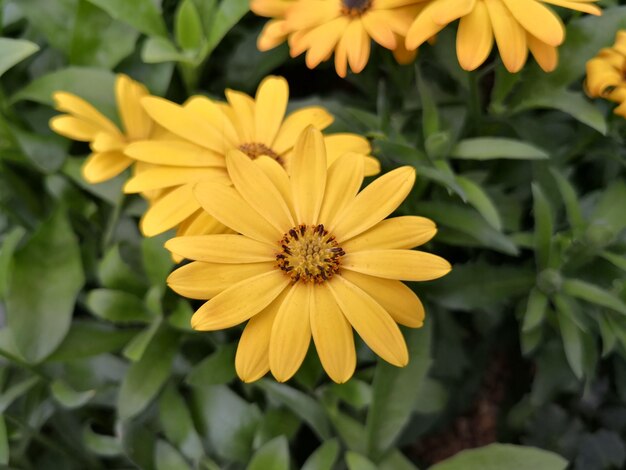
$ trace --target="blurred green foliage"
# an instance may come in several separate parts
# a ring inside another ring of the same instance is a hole
[[[416,65],[398,67],[387,53],[378,49],[364,73],[340,81],[330,65],[310,72],[300,59],[290,60],[285,47],[259,54],[254,45],[263,22],[249,14],[246,0],[0,0],[0,313],[0,464],[15,468],[83,469],[87,468],[202,469],[406,470],[426,467],[458,450],[490,443],[490,439],[466,442],[468,434],[494,436],[505,442],[463,452],[433,466],[432,470],[564,469],[568,461],[581,470],[621,468],[626,464],[626,157],[624,121],[611,115],[608,103],[588,101],[581,90],[585,61],[611,42],[617,29],[626,27],[626,7],[608,7],[602,17],[571,17],[557,72],[547,75],[531,64],[521,74],[509,75],[496,58],[474,74],[461,71],[454,58],[452,33],[442,32],[435,46],[423,47]],[[368,135],[385,169],[407,164],[415,166],[419,182],[399,212],[429,216],[441,229],[431,247],[455,264],[452,274],[439,281],[413,286],[426,302],[428,316],[425,328],[405,332],[412,357],[409,366],[400,370],[379,361],[360,343],[356,377],[344,385],[329,383],[313,353],[292,382],[281,385],[269,377],[251,385],[238,382],[232,365],[238,331],[196,333],[188,325],[194,306],[166,289],[165,279],[173,264],[162,246],[166,237],[142,239],[136,227],[144,202],[121,194],[121,178],[92,187],[80,179],[80,166],[88,148],[53,135],[47,128],[53,90],[76,92],[116,120],[113,86],[115,72],[123,72],[147,84],[152,93],[179,101],[196,92],[222,98],[225,86],[252,92],[267,72],[284,74],[292,85],[293,107],[319,102],[338,117],[332,129]],[[476,413],[477,403],[490,404],[495,413]]]

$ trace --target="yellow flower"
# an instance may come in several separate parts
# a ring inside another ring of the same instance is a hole
[[[604,48],[593,58],[587,62],[586,67],[587,74],[585,84],[585,90],[589,97],[593,98],[601,97],[620,104],[615,108],[614,113],[626,118],[626,31],[619,31],[616,37],[615,44],[610,48]]]
[[[146,88],[125,75],[119,74],[116,79],[115,89],[117,105],[124,130],[123,131],[86,101],[71,93],[57,92],[53,95],[56,105],[56,109],[67,114],[53,117],[50,122],[50,127],[59,134],[74,140],[90,143],[92,153],[85,162],[82,168],[83,178],[90,183],[100,183],[116,176],[125,170],[134,162],[124,154],[124,149],[132,141],[149,139],[154,129],[153,123],[140,104],[140,99],[150,95]]]
[[[161,196],[153,199],[141,222],[143,235],[152,236],[178,226],[178,235],[187,234],[212,233],[225,228],[206,213],[192,195],[192,189],[199,180],[214,179],[229,183],[225,159],[228,150],[238,149],[263,167],[283,166],[289,171],[292,152],[296,139],[303,129],[310,125],[322,130],[332,123],[333,117],[322,107],[307,107],[294,112],[285,117],[289,94],[288,84],[283,77],[267,77],[260,85],[255,99],[241,92],[226,90],[227,103],[216,102],[204,97],[194,97],[183,106],[155,97],[146,98],[142,102],[146,111],[158,124],[172,133],[177,140],[169,140],[137,142],[126,148],[126,154],[139,161],[153,165],[130,179],[124,188],[127,193],[163,190]],[[359,153],[364,160],[367,176],[380,172],[379,161],[368,155],[371,149],[367,139],[353,134],[332,134],[325,136],[329,164],[347,152]]]
[[[494,37],[503,62],[508,71],[512,73],[517,72],[525,65],[529,49],[540,66],[546,72],[554,70],[558,62],[557,47],[564,41],[565,31],[561,19],[546,3],[597,15],[601,15],[601,9],[590,3],[596,0],[434,0],[423,9],[412,24],[406,36],[406,47],[413,50],[453,21],[460,19],[457,35],[457,54],[460,65],[466,70],[473,70],[480,66],[488,57],[493,47]]]
[[[306,52],[306,65],[312,69],[335,54],[335,69],[341,77],[346,77],[348,65],[355,74],[361,72],[368,62],[372,40],[384,47],[393,51],[396,58],[400,63],[407,63],[415,58],[415,52],[405,50],[403,42],[411,22],[422,8],[425,0],[289,0],[284,1],[270,0],[252,0],[251,9],[258,15],[275,18],[267,24],[258,40],[259,50],[267,50],[281,43],[289,35],[290,54],[294,57]]]
[[[237,233],[173,238],[165,244],[169,251],[194,261],[169,275],[168,283],[173,290],[188,297],[208,300],[192,317],[192,328],[204,331],[228,328],[248,321],[239,343],[235,365],[239,376],[246,382],[257,380],[270,370],[277,380],[286,381],[298,370],[308,349],[312,336],[323,366],[334,382],[345,382],[353,375],[356,360],[352,327],[373,351],[392,364],[403,367],[408,361],[407,347],[397,323],[412,327],[421,327],[425,313],[420,300],[402,281],[424,281],[439,278],[450,271],[449,263],[436,255],[409,249],[426,242],[436,234],[435,223],[423,217],[407,216],[383,220],[401,204],[415,183],[415,171],[404,166],[380,177],[359,193],[364,175],[363,159],[349,153],[339,158],[328,167],[327,154],[322,133],[311,127],[302,133],[296,145],[290,178],[280,167],[271,172],[256,165],[241,151],[230,151],[225,161],[234,187],[214,182],[202,182],[195,187],[195,195],[209,214]]]

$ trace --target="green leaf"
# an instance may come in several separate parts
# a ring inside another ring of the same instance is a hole
[[[225,384],[233,380],[236,375],[234,366],[236,346],[234,343],[222,347],[202,361],[191,370],[186,378],[186,382],[193,386],[204,386],[221,384]]]
[[[162,440],[158,440],[156,445],[155,460],[157,470],[191,470],[191,468],[187,462],[173,446],[166,441]]]
[[[423,328],[411,330],[406,336],[410,354],[408,366],[399,368],[382,361],[378,363],[374,377],[372,404],[369,409],[366,426],[367,438],[367,455],[377,461],[393,444],[411,417],[415,402],[415,397],[431,363],[430,354],[431,327],[429,321]]]
[[[419,470],[401,451],[395,450],[388,455],[384,460],[380,462],[379,466],[379,470]]]
[[[574,279],[568,279],[564,281],[562,286],[563,292],[569,295],[613,310],[626,316],[626,304],[620,298],[608,291],[600,287],[582,280]]]
[[[584,333],[573,320],[573,315],[569,310],[567,302],[563,301],[560,296],[555,296],[555,302],[557,309],[559,326],[566,357],[571,369],[579,380],[584,376],[584,347],[583,338]]]
[[[326,415],[323,409],[318,402],[307,395],[291,387],[268,380],[262,380],[258,382],[258,386],[275,399],[282,403],[309,425],[314,432],[323,440],[331,438],[330,424]]]
[[[582,214],[582,211],[574,188],[570,182],[558,169],[551,167],[550,171],[557,183],[557,186],[565,204],[566,211],[569,223],[574,230],[581,230],[586,224]]]
[[[522,332],[528,332],[538,327],[545,319],[548,302],[548,298],[540,290],[535,287],[530,292],[527,307],[523,319]]]
[[[127,345],[123,351],[123,355],[131,361],[135,362],[141,359],[146,349],[161,327],[162,321],[161,316],[154,319],[151,325],[135,335],[131,341]]]
[[[221,41],[228,32],[249,10],[249,0],[222,0],[215,14],[207,35],[207,43],[205,52],[205,56],[209,55]]]
[[[137,295],[143,295],[147,287],[146,283],[142,280],[140,275],[131,269],[129,265],[125,263],[120,254],[119,246],[115,245],[110,248],[100,262],[98,266],[98,277],[103,286],[109,289],[125,291]]]
[[[360,380],[353,378],[346,383],[340,384],[335,383],[331,385],[331,390],[334,396],[338,397],[342,400],[355,408],[360,409],[370,405],[372,398],[372,390],[369,384]]]
[[[84,358],[92,356],[120,350],[137,332],[130,330],[114,329],[108,325],[89,321],[74,321],[71,326],[67,335],[59,347],[47,358],[47,362],[58,361],[66,361],[78,358]]]
[[[82,436],[87,448],[97,455],[104,457],[114,457],[122,454],[122,447],[120,442],[114,437],[95,433],[89,425],[87,425],[83,428],[83,432]]]
[[[347,451],[345,455],[346,464],[349,470],[378,470],[378,467],[371,461],[364,456],[361,455],[352,451]]]
[[[17,143],[25,156],[33,163],[36,168],[45,173],[49,174],[58,171],[62,166],[65,160],[67,152],[67,140],[62,137],[55,135],[42,135],[25,131],[12,125],[12,132]]]
[[[461,140],[453,149],[450,156],[454,158],[463,159],[483,160],[500,159],[525,159],[532,160],[549,159],[549,153],[531,144],[514,139],[498,137],[481,137]]]
[[[39,50],[39,46],[33,42],[21,39],[4,38],[0,38],[0,76],[2,76],[6,71],[33,54]]]
[[[303,465],[301,470],[331,470],[333,469],[339,455],[340,446],[337,439],[332,439],[326,441],[312,453]]]
[[[167,37],[167,30],[161,13],[153,0],[135,0],[131,1],[125,0],[86,0],[105,11],[114,19],[127,23],[146,35]]]
[[[8,465],[10,458],[10,450],[6,425],[5,420],[3,415],[0,415],[0,465]]]
[[[5,236],[0,247],[0,300],[4,299],[9,286],[11,272],[12,272],[13,259],[14,253],[18,245],[24,236],[26,232],[22,227],[15,227]]]
[[[191,62],[169,39],[160,37],[150,37],[144,44],[141,53],[141,57],[143,61],[149,64],[168,62]]]
[[[502,229],[502,222],[498,211],[495,205],[487,193],[480,186],[469,179],[461,176],[456,177],[457,182],[463,190],[469,203],[477,210],[494,229],[501,231]]]
[[[536,260],[539,270],[550,268],[551,247],[553,231],[553,218],[550,205],[540,186],[536,183],[532,183],[533,205],[533,210],[535,222],[534,240]]]
[[[170,253],[164,248],[164,244],[170,237],[166,235],[142,239],[141,245],[144,269],[148,278],[153,286],[162,286],[165,290],[166,279],[170,273],[174,264]]]
[[[622,270],[626,271],[626,256],[616,254],[606,251],[602,253],[601,252],[600,256],[611,263],[615,266]],[[1,293],[1,288],[0,291]]]
[[[367,435],[365,426],[359,421],[347,414],[340,412],[335,409],[329,409],[329,416],[338,435],[347,448],[353,451],[364,454],[366,453],[366,439]]]
[[[14,401],[25,396],[28,391],[40,382],[39,377],[31,377],[18,383],[3,391],[0,397],[0,415],[3,415],[6,410],[12,405]]]
[[[93,314],[102,319],[116,323],[151,323],[153,318],[146,308],[142,300],[134,295],[129,293],[107,289],[94,289],[88,293],[86,300],[86,305]]]
[[[146,349],[140,360],[131,365],[121,385],[117,406],[120,418],[126,420],[135,416],[147,406],[157,394],[169,376],[173,360],[178,348],[178,336],[170,330],[161,327]]]
[[[90,390],[79,392],[70,387],[67,383],[61,380],[54,380],[50,386],[52,395],[63,407],[72,409],[73,408],[78,408],[83,406],[92,398],[93,398],[96,392],[95,390]]]
[[[41,361],[59,346],[69,329],[76,298],[83,285],[84,278],[78,241],[62,209],[57,209],[53,216],[41,225],[33,237],[14,255],[14,267],[6,298],[8,325],[16,347],[27,361],[33,363]]]
[[[175,34],[178,45],[184,50],[193,51],[198,51],[201,47],[204,41],[204,33],[202,29],[202,25],[197,8],[192,0],[183,0],[180,4],[176,15],[175,26]]]
[[[284,436],[279,436],[268,442],[257,451],[256,451],[249,464],[246,468],[249,470],[289,470],[290,466],[289,447],[287,440]]]
[[[159,416],[163,431],[168,440],[174,444],[184,455],[193,460],[199,460],[204,453],[200,439],[194,427],[191,414],[186,402],[173,385],[169,384],[165,389],[162,394],[159,401]]]
[[[557,454],[537,448],[495,443],[481,448],[466,450],[429,468],[429,470],[528,470],[565,470],[568,465],[567,461]]]
[[[622,202],[626,200],[626,182],[621,179],[617,179],[604,190],[596,206],[592,216],[594,223],[607,227],[611,232],[614,237],[626,228],[626,218],[623,214]]]
[[[440,131],[440,122],[439,115],[436,103],[433,97],[433,93],[429,86],[421,74],[417,70],[416,74],[417,86],[422,107],[422,131],[425,139],[427,139]]]

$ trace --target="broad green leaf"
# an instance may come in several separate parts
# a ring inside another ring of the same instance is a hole
[[[171,255],[164,247],[164,243],[168,240],[169,236],[157,236],[159,237],[142,238],[141,245],[144,269],[148,278],[153,286],[162,286],[165,290],[166,280],[174,264],[172,260]]]
[[[582,280],[574,279],[568,279],[563,281],[563,292],[569,295],[613,310],[626,316],[626,304],[620,298],[608,291],[600,287]]]
[[[0,246],[0,300],[4,299],[9,285],[10,277],[12,271],[13,259],[14,253],[18,245],[24,236],[26,232],[22,227],[14,227],[3,239]]]
[[[442,412],[448,403],[449,397],[449,392],[443,383],[434,379],[427,377],[425,377],[420,385],[419,389],[415,397],[414,407],[414,411],[419,414],[434,414]]]
[[[202,25],[198,11],[193,0],[182,0],[177,11],[175,23],[175,35],[178,44],[182,49],[190,51],[198,51],[204,42],[204,34],[202,29]]]
[[[146,35],[167,37],[167,30],[160,11],[152,0],[86,0],[105,11],[114,19],[127,23]]]
[[[283,407],[271,408],[265,411],[255,433],[253,441],[253,448],[257,449],[274,438],[279,436],[283,436],[289,440],[293,438],[301,427],[301,420],[293,413],[289,410]]]
[[[408,365],[402,369],[381,361],[377,365],[373,383],[373,392],[372,403],[369,409],[366,426],[368,455],[375,460],[379,459],[391,446],[411,417],[415,402],[415,397],[431,363],[430,354],[431,322],[427,322],[423,328],[410,330],[406,336],[410,355]]]
[[[142,331],[135,335],[133,339],[126,346],[123,351],[123,355],[131,361],[135,362],[141,359],[146,349],[161,326],[162,321],[161,317],[156,317],[150,326],[146,328]]]
[[[387,456],[384,460],[380,462],[378,466],[379,470],[419,470],[401,451],[395,450]]]
[[[155,397],[169,376],[173,360],[178,348],[178,336],[170,330],[161,328],[150,342],[140,360],[131,365],[121,385],[117,403],[118,413],[121,419],[126,420],[138,415]]]
[[[59,0],[52,2],[45,0],[19,0],[19,8],[23,13],[31,27],[43,35],[49,44],[56,49],[63,52],[71,49],[72,37],[76,19],[76,13],[78,6],[80,0]]]
[[[378,470],[378,467],[370,460],[364,456],[352,451],[347,451],[345,455],[346,463],[349,470]]]
[[[186,382],[193,386],[204,386],[221,384],[225,384],[231,381],[235,378],[236,374],[234,366],[236,346],[234,343],[222,347],[202,361],[191,370],[186,378]]]
[[[439,114],[437,109],[437,105],[433,97],[433,93],[428,84],[424,79],[422,75],[417,70],[416,74],[417,86],[422,107],[422,131],[425,139],[439,132],[440,130],[440,125]]]
[[[289,447],[287,440],[284,436],[280,436],[268,442],[259,449],[255,453],[247,467],[247,470],[289,470],[290,466]]]
[[[480,137],[478,138],[470,138],[462,140],[453,148],[450,156],[459,159],[485,160],[498,159],[526,159],[530,160],[545,159],[549,159],[549,154],[545,151],[531,144],[514,139],[498,137]]]
[[[523,319],[522,330],[524,332],[528,332],[538,327],[545,319],[548,302],[548,298],[540,290],[535,287],[530,292],[526,309]]]
[[[330,419],[338,435],[347,448],[351,450],[362,454],[366,454],[366,439],[367,437],[366,428],[362,423],[351,416],[334,409],[330,409],[328,412]]]
[[[17,383],[5,390],[0,395],[0,415],[3,415],[6,410],[13,404],[13,402],[25,396],[28,391],[40,382],[40,377],[31,377],[29,378]]]
[[[310,426],[320,439],[328,439],[331,437],[330,428],[330,424],[323,409],[318,402],[304,393],[289,386],[268,380],[262,380],[258,382],[258,386],[275,399],[281,402]]]
[[[372,396],[372,389],[370,384],[358,379],[353,378],[344,384],[332,384],[330,388],[334,396],[339,398],[348,404],[358,409],[366,407],[371,404]]]
[[[533,205],[533,211],[535,223],[534,239],[535,253],[536,260],[539,270],[550,268],[551,252],[551,247],[554,222],[549,202],[540,186],[536,183],[532,183]]]
[[[248,462],[252,451],[252,444],[256,428],[260,420],[260,413],[256,405],[248,403],[227,387],[222,385],[205,387],[197,387],[193,389],[194,402],[199,412],[200,421],[212,447],[218,456],[225,459],[242,463]]]
[[[82,358],[120,350],[126,344],[135,336],[136,332],[132,330],[114,329],[108,325],[89,321],[74,321],[71,326],[69,331],[65,338],[58,348],[47,358],[47,362],[56,361],[66,361],[78,358]]]
[[[312,453],[303,465],[301,470],[332,470],[339,455],[340,445],[336,438],[326,441]]]
[[[584,345],[582,336],[585,334],[572,319],[572,315],[568,310],[568,304],[560,300],[558,295],[555,300],[558,316],[558,322],[560,330],[565,353],[568,362],[576,377],[580,379],[584,376]]]
[[[191,62],[169,39],[161,37],[150,37],[144,44],[141,53],[141,57],[143,61],[149,64],[167,62]]]
[[[155,458],[156,470],[191,470],[190,466],[177,450],[170,444],[166,441],[162,440],[158,440],[156,446]]]
[[[120,254],[120,247],[116,245],[109,249],[101,260],[98,266],[98,277],[103,286],[109,289],[125,291],[137,295],[143,295],[147,287],[141,276],[132,269],[122,258]]]
[[[33,42],[21,39],[4,38],[0,38],[0,76],[1,76],[12,67],[33,54],[39,50],[39,46]]]
[[[471,180],[462,176],[457,176],[457,182],[463,190],[469,203],[477,210],[494,229],[501,231],[502,229],[502,222],[498,210],[488,194],[484,190],[481,186],[475,183]]]
[[[608,228],[614,237],[626,228],[626,217],[624,217],[623,205],[626,204],[626,182],[621,179],[617,179],[606,188],[602,193],[593,213],[592,218],[595,223]]]
[[[568,465],[567,461],[557,454],[539,448],[497,443],[475,449],[465,450],[446,460],[430,467],[429,470],[528,470],[565,470]]]
[[[191,459],[196,460],[200,459],[204,452],[198,434],[195,429],[190,411],[186,402],[173,385],[169,384],[162,393],[159,402],[159,415],[162,428],[164,433],[168,440],[172,443],[186,456]]]
[[[185,331],[193,331],[191,324],[191,319],[194,313],[193,309],[188,302],[184,299],[180,299],[172,313],[167,318],[168,323],[173,327],[180,330]]]
[[[7,431],[5,420],[3,415],[0,415],[0,465],[8,465],[10,458],[10,450]]]
[[[57,135],[42,135],[25,131],[19,128],[14,126],[12,132],[16,141],[23,153],[34,166],[39,170],[48,174],[58,171],[62,166],[65,160],[67,152],[67,140]]]
[[[606,251],[599,255],[617,267],[625,271],[626,271],[626,256],[613,253]]]
[[[97,455],[104,457],[114,457],[122,454],[122,447],[120,442],[115,437],[96,433],[92,430],[91,426],[87,425],[83,428],[83,432],[82,436],[85,443],[86,447]]]
[[[601,337],[602,341],[602,358],[606,357],[613,352],[617,344],[618,338],[614,330],[613,324],[607,314],[601,314],[597,319]]]
[[[207,43],[205,53],[208,56],[221,41],[228,32],[249,10],[249,0],[222,0],[219,5],[215,13],[214,17],[207,35]]]
[[[579,230],[584,227],[585,223],[580,205],[574,188],[570,182],[560,171],[551,166],[550,171],[557,183],[557,186],[565,204],[566,211],[569,223],[574,230]]]
[[[88,390],[79,392],[70,387],[67,383],[61,380],[55,380],[50,386],[53,397],[65,408],[78,408],[83,406],[92,398],[93,398],[96,392],[95,390]]]
[[[94,289],[87,294],[86,304],[90,311],[99,318],[116,323],[149,323],[154,319],[147,310],[142,300],[134,295],[126,292],[107,289]]]
[[[67,219],[63,209],[57,209],[51,218],[42,224],[34,235],[14,256],[14,266],[6,298],[8,325],[17,349],[28,362],[35,363],[42,360],[58,347],[69,330],[76,298],[83,285],[84,278],[78,241]]]

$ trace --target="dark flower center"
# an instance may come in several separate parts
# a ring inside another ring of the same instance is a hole
[[[353,17],[358,16],[364,13],[371,8],[373,0],[342,0],[342,14]]]
[[[264,155],[269,157],[275,160],[282,165],[283,161],[281,157],[270,148],[264,144],[260,143],[244,143],[239,146],[239,150],[240,150],[253,160],[259,157]]]

